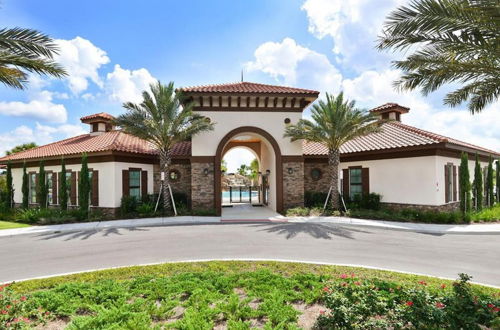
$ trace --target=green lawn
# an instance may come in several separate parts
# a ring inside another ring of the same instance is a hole
[[[5,229],[19,228],[26,227],[30,227],[30,225],[16,222],[0,221],[0,230]]]
[[[454,293],[461,285],[452,285],[452,281],[429,277],[352,267],[273,262],[229,262],[172,263],[141,267],[129,267],[77,274],[15,283],[3,289],[3,297],[0,301],[0,310],[6,310],[8,314],[0,315],[0,327],[8,328],[21,323],[31,326],[40,325],[53,328],[67,327],[71,329],[211,329],[216,328],[241,329],[259,328],[270,329],[288,329],[311,328],[319,317],[323,329],[340,328],[341,321],[334,318],[346,316],[331,311],[352,309],[349,315],[359,318],[357,322],[365,327],[372,319],[376,320],[375,328],[391,327],[381,321],[379,316],[396,315],[407,317],[426,315],[417,304],[425,300],[428,308],[432,309],[433,321],[447,317],[447,313],[456,313],[469,317],[457,307],[451,308],[456,299]],[[500,290],[466,283],[462,286],[471,291],[469,295],[461,293],[458,303],[477,314],[480,307],[482,319],[473,321],[491,326],[495,306],[500,305]],[[408,305],[408,300],[415,300],[415,313]],[[449,309],[440,307],[437,302],[449,305]],[[367,308],[366,303],[374,304],[375,308]],[[369,296],[372,302],[362,301]],[[341,302],[346,306],[332,306]]]

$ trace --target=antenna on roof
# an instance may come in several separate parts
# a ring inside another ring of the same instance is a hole
[[[241,82],[243,82],[244,81],[243,70],[242,68],[241,73]]]

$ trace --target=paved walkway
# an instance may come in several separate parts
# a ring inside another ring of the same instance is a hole
[[[125,266],[169,262],[200,260],[276,260],[365,266],[455,279],[462,272],[472,275],[473,281],[500,287],[500,235],[450,235],[388,230],[366,226],[346,226],[333,223],[303,222],[218,223],[191,225],[174,225],[154,227],[141,226],[148,220],[134,220],[136,224],[122,227],[106,226],[102,223],[93,229],[74,231],[51,231],[0,238],[0,282]]]
[[[43,226],[37,226],[22,228],[0,230],[0,237],[36,233],[95,230],[114,228],[143,227],[172,225],[195,224],[218,223],[261,222],[282,222],[305,223],[329,223],[344,226],[369,227],[396,230],[440,234],[500,234],[500,223],[488,224],[453,225],[445,225],[384,221],[358,219],[343,217],[285,217],[277,213],[266,207],[257,207],[247,204],[243,204],[228,208],[223,208],[222,217],[181,216],[175,217],[133,219],[106,221],[70,224]]]

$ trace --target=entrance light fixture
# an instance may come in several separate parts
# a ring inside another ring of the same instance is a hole
[[[208,176],[209,172],[209,169],[207,168],[206,167],[203,171],[204,175],[207,176]]]

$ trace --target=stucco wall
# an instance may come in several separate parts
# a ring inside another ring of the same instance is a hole
[[[139,168],[148,171],[148,193],[153,193],[153,165],[149,164],[124,163],[118,162],[104,162],[102,163],[89,163],[88,167],[99,172],[99,207],[112,208],[119,207],[122,194],[122,170],[130,168]],[[14,199],[15,203],[22,203],[22,168],[14,168],[12,171],[13,175],[14,195]],[[81,170],[81,164],[75,164],[73,165],[66,165],[66,169],[76,172]],[[55,166],[46,166],[45,170],[59,173],[61,170],[61,165]],[[39,167],[29,167],[26,172],[39,172]]]
[[[285,124],[284,122],[285,118],[290,118],[292,124],[295,124],[301,117],[301,112],[245,112],[201,111],[196,113],[209,117],[215,124],[215,129],[209,132],[205,132],[195,136],[192,140],[192,156],[214,156],[216,152],[218,145],[222,138],[233,129],[244,126],[252,126],[260,128],[266,131],[274,137],[278,143],[283,155],[302,155],[302,144],[299,140],[291,144],[290,139],[283,139]]]
[[[277,207],[276,203],[277,199],[276,180],[276,159],[274,151],[272,147],[269,142],[263,141],[261,144],[261,156],[260,169],[261,173],[265,174],[268,169],[270,172],[268,180],[270,184],[269,189],[268,206],[275,211]]]

